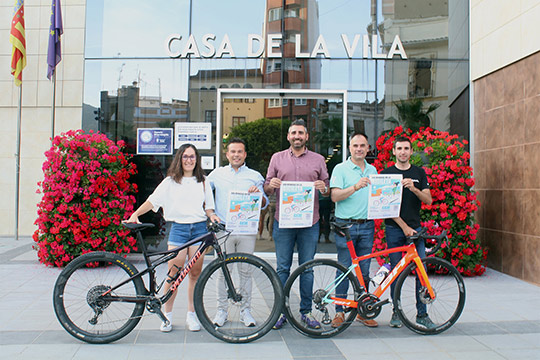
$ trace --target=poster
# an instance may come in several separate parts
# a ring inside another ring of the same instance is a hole
[[[301,182],[283,181],[280,188],[279,225],[280,228],[302,228],[312,226],[314,206],[314,198],[315,188],[313,182]]]
[[[136,153],[139,155],[172,155],[173,151],[172,146],[173,129],[159,128],[137,128],[137,149]]]
[[[198,149],[211,149],[211,135],[212,125],[211,123],[191,122],[175,122],[175,138],[174,145],[176,150],[182,145],[186,143],[192,144]]]
[[[371,183],[368,187],[369,192],[368,211],[368,219],[379,219],[399,217],[403,189],[402,182],[402,175],[398,174],[389,174],[385,175],[382,174],[378,175],[371,175],[369,176]]]
[[[239,191],[231,191],[229,194],[229,205],[226,217],[226,228],[234,234],[257,234],[258,230],[262,199],[262,192],[251,193]]]

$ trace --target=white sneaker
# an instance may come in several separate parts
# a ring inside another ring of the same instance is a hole
[[[245,309],[241,311],[240,316],[240,321],[243,322],[246,327],[252,327],[256,325],[256,322],[251,313],[249,309]]]
[[[163,332],[168,332],[172,331],[172,312],[168,312],[170,313],[164,313],[165,317],[169,320],[169,323],[162,322],[160,326],[160,331]]]
[[[198,320],[196,315],[195,312],[189,312],[188,310],[187,314],[186,321],[189,331],[196,332],[196,331],[200,331],[201,327]]]
[[[219,327],[223,326],[227,320],[228,313],[225,310],[219,309],[216,314],[213,320],[213,324],[214,324]]]

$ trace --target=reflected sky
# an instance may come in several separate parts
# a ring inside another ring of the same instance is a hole
[[[143,96],[161,96],[164,103],[175,99],[188,100],[188,76],[195,76],[200,70],[231,69],[238,70],[260,68],[261,59],[246,59],[248,34],[263,34],[266,5],[266,0],[233,0],[227,1],[205,0],[192,0],[191,30],[202,49],[202,35],[210,33],[217,35],[214,43],[217,48],[223,39],[224,34],[228,34],[237,58],[211,59],[198,59],[190,62],[185,59],[168,59],[164,42],[170,34],[176,33],[182,35],[181,47],[185,44],[189,35],[190,13],[190,0],[93,0],[87,2],[87,17],[85,79],[85,103],[98,107],[100,91],[105,89],[114,95],[119,87],[138,83]],[[332,60],[321,60],[321,81],[320,88],[346,90],[353,92],[366,92],[362,96],[372,99],[376,90],[378,99],[383,99],[385,92],[385,62],[359,59],[348,60],[340,35],[346,33],[352,43],[355,34],[366,34],[371,20],[371,0],[309,0],[318,6],[318,32],[325,38]],[[377,0],[377,22],[383,22],[382,1]],[[354,55],[359,58],[362,46],[361,41]],[[397,87],[405,87],[405,82]]]

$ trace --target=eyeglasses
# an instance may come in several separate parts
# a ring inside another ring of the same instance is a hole
[[[182,159],[186,161],[188,160],[192,160],[192,161],[196,159],[196,155],[182,155]]]

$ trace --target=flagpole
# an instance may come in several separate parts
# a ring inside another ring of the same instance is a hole
[[[19,208],[19,195],[20,165],[20,154],[21,128],[21,119],[22,105],[21,107],[22,99],[22,83],[18,86],[19,90],[18,108],[17,117],[17,129],[16,152],[16,171],[15,194],[15,240],[18,240]]]
[[[52,142],[54,138],[55,134],[55,105],[56,85],[56,71],[54,71],[52,77],[53,88],[52,95],[51,117],[51,145],[52,147]]]

